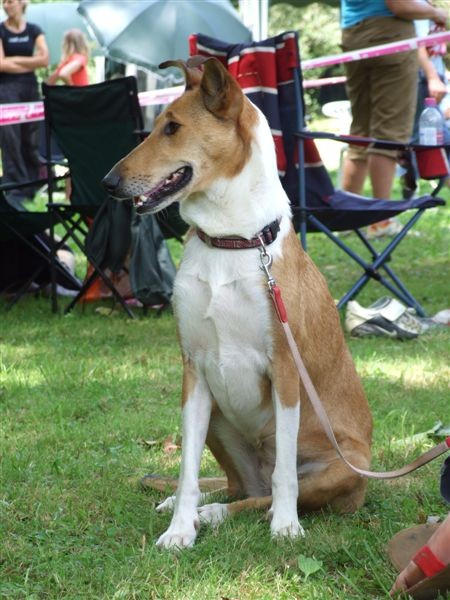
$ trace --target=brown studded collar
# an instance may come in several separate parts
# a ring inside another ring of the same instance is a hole
[[[198,236],[203,242],[209,246],[224,249],[229,249],[233,250],[238,249],[246,249],[255,248],[268,245],[275,241],[280,230],[280,225],[279,220],[276,220],[267,225],[255,236],[249,239],[238,237],[210,237],[202,230],[197,228],[196,232]]]

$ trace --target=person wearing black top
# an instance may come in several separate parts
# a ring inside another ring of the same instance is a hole
[[[3,8],[7,16],[6,20],[0,23],[0,103],[31,102],[39,100],[38,86],[35,69],[48,66],[49,54],[44,34],[38,25],[26,22],[25,15],[27,0],[3,0]],[[38,179],[39,173],[38,138],[39,125],[35,122],[19,125],[0,126],[0,139],[3,169],[2,183],[21,183]],[[35,188],[31,187],[7,192],[8,201],[20,208],[23,200],[34,195]]]

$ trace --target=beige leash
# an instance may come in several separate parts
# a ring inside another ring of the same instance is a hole
[[[396,470],[384,472],[375,472],[358,468],[346,459],[336,439],[329,419],[305,366],[290,328],[285,307],[281,296],[281,292],[269,270],[272,263],[272,259],[261,239],[260,255],[261,268],[266,274],[269,291],[277,314],[284,331],[299,374],[314,410],[328,438],[340,457],[350,469],[362,476],[379,479],[389,479],[401,477],[417,469],[450,450],[450,437],[417,458],[412,462]]]

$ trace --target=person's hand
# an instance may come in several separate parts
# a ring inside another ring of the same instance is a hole
[[[58,79],[58,75],[55,70],[54,72],[49,75],[45,81],[46,84],[51,85],[55,85]]]
[[[390,591],[390,596],[394,596],[410,588],[424,578],[424,575],[417,565],[411,561],[401,572],[398,576],[393,585]]]
[[[435,14],[431,19],[432,21],[438,25],[440,25],[445,27],[448,17],[447,11],[443,9],[435,7]]]
[[[442,99],[446,95],[447,91],[446,86],[439,77],[434,77],[429,79],[428,79],[427,83],[428,87],[428,91],[429,97],[434,97],[438,105]]]
[[[450,564],[450,512],[445,520],[435,531],[428,541],[427,545],[438,561],[445,565]],[[398,576],[390,591],[392,597],[400,592],[408,589],[426,577],[419,567],[411,560]]]

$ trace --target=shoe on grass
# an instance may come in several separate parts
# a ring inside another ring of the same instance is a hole
[[[356,337],[377,336],[390,337],[394,339],[404,340],[416,338],[422,331],[422,325],[420,321],[413,312],[396,299],[387,297],[383,297],[368,307],[366,308],[362,306],[356,301],[349,301],[347,305],[345,323],[345,328],[351,335]]]
[[[396,218],[392,218],[387,220],[372,224],[367,229],[367,235],[366,233],[368,239],[374,239],[382,237],[393,237],[399,233],[403,229],[403,225]]]

